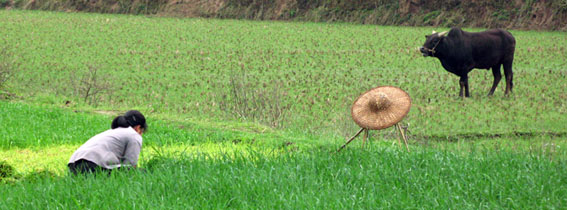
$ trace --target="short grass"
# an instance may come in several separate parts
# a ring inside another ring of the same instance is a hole
[[[88,111],[76,111],[48,106],[36,106],[10,102],[0,101],[0,128],[0,147],[4,149],[55,146],[64,144],[72,145],[82,144],[86,140],[100,132],[109,129],[112,119],[125,111],[111,115]],[[148,117],[148,131],[144,135],[148,140],[144,144],[161,146],[166,145],[186,145],[191,146],[204,143],[218,143],[229,142],[259,145],[269,147],[278,147],[288,142],[304,147],[316,147],[327,142],[313,142],[316,137],[305,136],[278,131],[261,125],[250,123],[229,123],[194,121],[181,119],[173,120],[165,120]]]

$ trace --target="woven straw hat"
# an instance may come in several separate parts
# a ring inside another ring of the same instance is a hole
[[[351,110],[352,117],[356,124],[363,128],[374,130],[377,130],[387,128],[401,121],[407,114],[411,106],[411,100],[409,96],[406,92],[399,88],[391,86],[379,86],[368,91],[359,96],[357,100],[354,103]]]

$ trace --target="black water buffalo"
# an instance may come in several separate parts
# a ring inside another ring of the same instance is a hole
[[[458,28],[452,28],[449,32],[435,33],[426,36],[426,41],[420,49],[421,53],[425,56],[437,57],[441,62],[442,66],[448,71],[460,77],[460,96],[463,97],[463,87],[465,88],[465,97],[470,97],[468,81],[468,74],[473,68],[484,69],[492,69],[494,80],[489,96],[493,94],[501,78],[500,66],[503,65],[506,82],[506,87],[505,94],[511,93],[513,86],[513,76],[512,65],[514,57],[515,45],[515,38],[507,31],[499,29],[493,29],[481,32],[471,33],[473,32],[466,32]]]

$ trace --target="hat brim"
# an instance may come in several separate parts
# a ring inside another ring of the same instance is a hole
[[[409,112],[411,105],[411,100],[409,96],[406,92],[399,88],[391,86],[379,86],[363,93],[355,101],[351,109],[351,115],[356,124],[363,128],[374,130],[378,130],[388,128],[402,120]],[[390,103],[389,107],[379,110],[373,110],[369,105],[370,102],[376,98],[377,94],[381,94],[385,95]]]

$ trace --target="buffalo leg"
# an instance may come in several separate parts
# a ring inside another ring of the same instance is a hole
[[[459,81],[460,88],[459,93],[459,97],[463,97],[464,93],[463,94],[464,86],[463,77],[461,77]]]
[[[503,63],[504,73],[506,81],[506,88],[505,92],[506,96],[509,92],[512,92],[513,84],[513,78],[512,63],[512,59],[508,60]]]
[[[463,95],[463,88],[465,93],[464,92],[465,97],[470,97],[468,81],[468,75],[464,75],[460,77],[460,95],[458,96],[462,97]]]
[[[497,86],[501,79],[500,64],[497,65],[492,67],[492,71],[494,79],[492,88],[488,94],[488,96],[494,95],[493,94],[494,92],[497,87]]]

